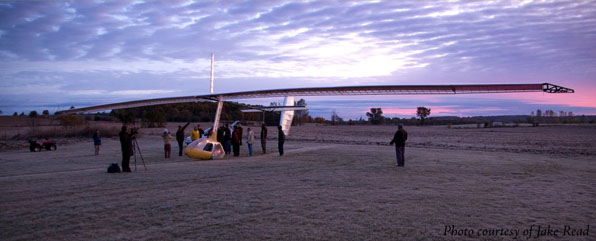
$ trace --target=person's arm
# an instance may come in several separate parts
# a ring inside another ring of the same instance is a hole
[[[390,145],[393,145],[397,140],[398,136],[398,132],[397,131],[394,135],[393,139],[390,141]]]

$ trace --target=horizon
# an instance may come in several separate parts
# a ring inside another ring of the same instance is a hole
[[[181,1],[88,1],[76,2],[54,1],[0,1],[0,109],[3,115],[48,110],[52,113],[59,110],[141,99],[208,94],[209,90],[211,52],[215,53],[215,78],[214,89],[216,93],[283,88],[372,85],[495,84],[550,83],[574,89],[574,94],[519,93],[507,94],[408,96],[297,97],[306,99],[312,117],[329,118],[334,110],[343,119],[357,119],[373,107],[381,107],[386,116],[405,118],[415,116],[416,106],[425,106],[432,109],[431,114],[459,116],[490,115],[528,115],[536,109],[572,112],[576,115],[596,115],[596,50],[595,34],[596,22],[596,1],[456,2],[432,1],[410,2],[382,1],[299,1],[215,1],[203,2]],[[247,104],[268,104],[272,102],[281,102],[281,98],[243,100]]]
[[[446,114],[437,116],[432,114],[432,107],[431,110],[431,114],[427,118],[431,119],[434,118],[459,118],[463,119],[468,118],[495,117],[509,117],[522,116],[520,117],[536,116],[536,110],[533,111],[527,114],[499,114],[477,115],[450,115]],[[552,110],[554,114],[553,118],[578,118],[583,116],[588,117],[596,117],[596,114],[589,115],[583,114],[576,114],[575,112],[562,110]],[[420,118],[415,114],[416,110],[414,110],[412,115],[395,115],[391,114],[387,115],[383,109],[383,117],[388,118],[398,118],[403,119]],[[352,120],[357,121],[361,118],[367,121],[366,112],[364,112],[360,115],[354,113],[348,119],[338,114],[344,121]],[[29,112],[24,112],[2,113],[0,116],[14,116],[15,113],[19,116],[23,115],[27,117],[31,111]],[[320,117],[330,121],[331,116],[317,115],[318,114],[312,115],[312,109],[308,109],[308,113],[313,119]],[[314,108],[315,113],[323,113],[327,114],[329,111],[338,113],[335,109],[331,110],[328,109]],[[98,114],[103,115],[110,114],[111,110],[87,113],[83,115],[91,115]],[[33,110],[41,117],[43,111],[47,110],[46,108],[42,111]],[[548,109],[536,109],[542,111],[542,116]],[[565,112],[566,116],[560,116],[561,111]],[[55,114],[53,112],[48,110],[51,116]],[[135,107],[131,109],[142,108],[143,107]],[[235,101],[231,101],[230,103],[235,103]],[[548,119],[552,117],[544,117]]]

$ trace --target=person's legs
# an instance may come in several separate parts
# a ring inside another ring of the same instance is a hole
[[[95,145],[95,155],[99,155],[100,145]]]
[[[233,145],[233,150],[234,156],[239,156],[239,145],[240,144],[236,143],[231,144]]]
[[[171,144],[165,144],[164,149],[165,147],[165,158],[170,158],[171,150]]]
[[[124,151],[123,152],[122,166],[123,172],[131,172],[131,170],[129,166],[130,158],[130,154],[128,152]]]
[[[401,151],[402,159],[401,157],[402,162],[402,166],[406,165],[405,164],[405,146],[403,146],[401,147]]]
[[[397,162],[397,166],[402,166],[404,165],[403,160],[403,147],[398,146],[397,145],[395,149],[396,151],[396,156]]]
[[[253,152],[252,148],[252,144],[251,143],[247,143],[249,152],[249,156],[252,156]]]
[[[126,156],[127,158],[128,154],[126,151],[122,150],[122,159],[121,164],[122,170],[124,170],[124,166],[126,161]]]
[[[278,141],[278,149],[280,156],[283,156],[284,152],[283,148],[284,142],[282,141]]]
[[[230,152],[230,141],[226,140],[225,142],[224,140],[224,150],[226,154],[229,154]]]
[[[262,140],[261,143],[263,154],[266,154],[266,141],[264,140]]]
[[[179,156],[182,156],[183,150],[183,141],[178,141],[179,152]]]

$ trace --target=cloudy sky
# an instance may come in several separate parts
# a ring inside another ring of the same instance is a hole
[[[475,115],[527,114],[538,108],[569,111],[579,114],[596,114],[596,1],[277,1],[71,1],[1,1],[0,6],[0,109],[6,114],[47,109],[52,112],[74,106],[79,107],[140,99],[207,94],[209,90],[210,54],[215,53],[215,93],[249,90],[321,86],[498,83],[552,83],[575,89],[576,94],[514,94],[427,96],[311,97],[306,98],[313,115],[328,118],[334,110],[345,118],[359,118],[371,107],[382,107],[387,116],[414,117],[416,106],[431,107],[433,116],[446,115],[468,116]],[[245,102],[264,104],[282,99],[256,99]]]

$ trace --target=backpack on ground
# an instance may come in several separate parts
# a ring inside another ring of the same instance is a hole
[[[108,167],[107,172],[110,173],[120,173],[121,171],[121,170],[118,164],[117,163],[113,163]]]

